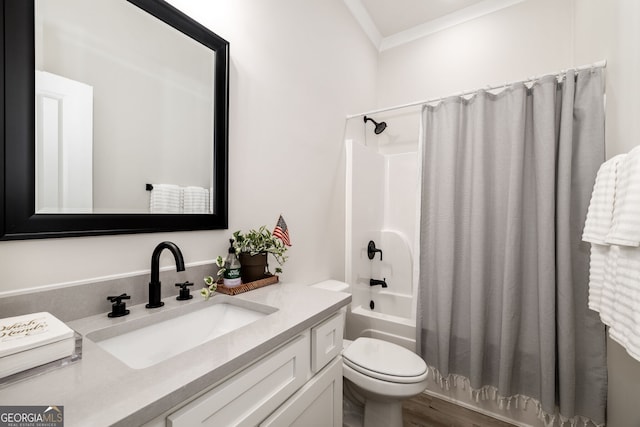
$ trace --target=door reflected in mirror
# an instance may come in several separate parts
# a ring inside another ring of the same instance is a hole
[[[127,1],[105,0],[35,0],[36,128],[36,213],[136,213],[209,214],[214,208],[214,87],[216,53],[209,48]]]

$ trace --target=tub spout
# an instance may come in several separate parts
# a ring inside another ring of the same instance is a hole
[[[383,288],[387,288],[386,278],[385,278],[382,280],[370,279],[370,286],[382,285],[380,286]]]

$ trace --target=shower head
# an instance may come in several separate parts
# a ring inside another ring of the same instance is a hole
[[[383,132],[386,129],[387,125],[385,121],[378,123],[374,120],[365,116],[364,117],[364,122],[370,121],[374,123],[375,127],[374,132],[375,134],[379,134]]]

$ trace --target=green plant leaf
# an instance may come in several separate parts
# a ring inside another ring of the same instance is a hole
[[[269,229],[268,230],[265,224],[256,229],[250,229],[246,234],[239,230],[233,233],[234,239],[234,246],[238,253],[248,253],[252,256],[261,253],[271,254],[280,265],[284,264],[288,258],[285,255],[287,248],[280,239],[272,235]]]

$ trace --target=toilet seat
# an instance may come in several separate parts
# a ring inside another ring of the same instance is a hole
[[[372,338],[360,337],[343,351],[343,361],[345,365],[358,372],[369,377],[388,382],[403,384],[419,383],[425,380],[428,373],[427,366],[423,359],[414,353],[396,344]]]

